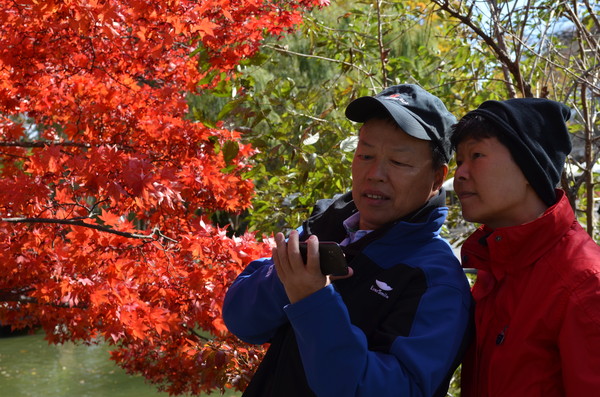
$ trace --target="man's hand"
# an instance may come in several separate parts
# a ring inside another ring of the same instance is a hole
[[[321,273],[320,268],[318,245],[318,238],[314,235],[310,236],[307,241],[307,264],[304,263],[299,250],[298,231],[292,231],[287,243],[282,233],[277,233],[275,237],[276,247],[272,249],[272,255],[276,270],[279,277],[284,286],[287,296],[292,304],[327,286],[330,282],[329,278]]]

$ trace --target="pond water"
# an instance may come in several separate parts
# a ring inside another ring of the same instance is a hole
[[[109,359],[108,346],[104,345],[87,346],[70,343],[59,345],[49,345],[43,338],[43,334],[37,333],[32,335],[13,336],[0,338],[0,396],[13,397],[169,397],[168,393],[159,393],[154,386],[147,384],[141,376],[131,376]],[[230,397],[242,395],[234,392],[224,395]],[[217,391],[209,396],[221,396]]]

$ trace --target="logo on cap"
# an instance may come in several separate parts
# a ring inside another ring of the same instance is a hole
[[[409,105],[409,103],[400,95],[402,94],[394,94],[390,95],[386,98],[398,100],[399,101],[404,105]]]

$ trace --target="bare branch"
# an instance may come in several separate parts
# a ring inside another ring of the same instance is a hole
[[[389,50],[386,49],[383,42],[382,22],[381,17],[381,0],[377,0],[376,4],[377,18],[377,29],[378,35],[377,40],[379,51],[380,59],[382,74],[382,80],[384,83],[384,85],[387,85],[387,72],[386,67],[388,54]]]
[[[565,2],[564,6],[567,11],[568,16],[570,21],[577,27],[577,32],[581,33],[582,40],[584,39],[588,41],[588,45],[593,49],[598,50],[599,44],[591,33],[584,27],[577,14],[577,11],[572,9],[569,5]],[[594,15],[592,11],[590,15]],[[577,6],[576,1],[574,6]]]
[[[600,31],[600,21],[595,13],[598,12],[591,7],[589,0],[584,0],[584,3],[589,14],[593,21],[597,31]]]
[[[315,55],[299,53],[297,52],[291,51],[281,46],[277,45],[272,45],[266,44],[262,46],[268,48],[269,48],[278,52],[307,58],[311,58],[318,59],[330,62],[335,63],[341,64],[345,66],[348,66],[357,70],[364,74],[368,77],[371,77],[373,74],[352,63],[347,62],[325,57]]]
[[[600,86],[595,84],[590,80],[585,78],[600,69],[600,65],[593,66],[586,70],[584,70],[578,73],[574,71],[569,68],[559,64],[553,61],[543,54],[540,53],[526,44],[527,43],[521,43],[523,47],[527,48],[530,52],[538,58],[543,60],[548,63],[570,75],[577,81],[590,87],[596,92],[600,92]]]
[[[128,238],[145,239],[151,239],[155,238],[155,235],[159,235],[161,238],[165,238],[172,241],[175,241],[163,235],[157,230],[153,230],[150,234],[146,235],[132,233],[119,231],[106,226],[87,223],[81,220],[81,218],[69,219],[38,218],[30,218],[18,217],[16,218],[0,218],[0,221],[12,223],[40,223],[61,224],[73,226],[80,226],[114,234]]]
[[[510,72],[517,84],[517,86],[524,96],[531,97],[532,95],[530,87],[524,83],[518,63],[511,60],[505,49],[490,36],[485,33],[480,27],[475,24],[471,18],[470,13],[466,15],[459,12],[459,10],[453,9],[449,1],[445,0],[432,0],[432,2],[438,5],[442,10],[447,12],[452,17],[458,20],[468,27],[487,44],[490,48],[497,56],[502,65]],[[512,87],[510,84],[507,87],[511,96],[517,96]]]
[[[26,295],[26,294],[35,290],[35,288],[28,288],[26,289],[16,290],[12,290],[0,289],[0,302],[10,302],[32,304],[41,304],[47,306],[58,308],[75,309],[86,309],[90,306],[86,304],[79,304],[73,305],[66,303],[41,303],[37,298]]]
[[[30,297],[25,294],[35,290],[36,289],[29,287],[31,288],[27,288],[15,290],[0,289],[0,302],[15,302],[32,303],[36,302],[35,298]]]
[[[58,145],[68,147],[75,147],[88,148],[92,147],[90,144],[84,143],[66,141],[60,142],[62,141],[0,141],[0,147],[13,147],[36,148],[42,148],[47,146]]]

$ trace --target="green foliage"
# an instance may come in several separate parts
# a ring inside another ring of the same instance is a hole
[[[331,197],[351,189],[350,167],[358,126],[345,118],[344,111],[349,101],[364,95],[374,95],[386,86],[402,83],[417,83],[440,97],[459,118],[466,105],[489,98],[490,90],[478,86],[479,94],[464,98],[458,92],[476,92],[472,78],[456,74],[456,62],[470,62],[475,74],[487,64],[482,61],[474,61],[467,48],[452,55],[445,50],[461,47],[458,39],[431,9],[424,8],[422,3],[408,2],[381,3],[371,2],[336,3],[309,15],[297,35],[283,40],[265,42],[261,56],[242,64],[240,78],[220,87],[219,91],[190,99],[192,115],[208,125],[224,122],[226,127],[244,131],[244,137],[257,151],[253,158],[254,168],[247,176],[255,182],[256,192],[252,208],[245,220],[249,229],[267,233],[298,227],[318,199]]]
[[[504,99],[514,97],[544,97],[565,103],[572,108],[572,120],[568,123],[574,147],[567,162],[579,169],[578,173],[566,173],[561,186],[567,193],[578,215],[579,220],[596,239],[600,228],[600,218],[597,212],[599,195],[597,190],[598,176],[592,172],[600,157],[600,103],[597,96],[600,73],[600,54],[597,50],[597,38],[600,31],[600,6],[589,2],[538,0],[524,3],[517,1],[495,2],[484,2],[473,0],[453,3],[442,0],[431,0],[449,17],[448,22],[454,25],[459,39],[450,51],[459,55],[454,70],[458,75],[478,77],[471,80],[481,86],[481,90],[475,85],[454,86],[461,95],[477,94],[477,104],[486,97]],[[480,77],[490,78],[487,82]],[[467,39],[462,45],[459,41]]]
[[[566,102],[581,110],[583,71],[579,77],[567,66],[582,64],[592,71],[598,57],[581,58],[575,46],[579,39],[571,27],[568,4],[544,0],[535,2],[536,7],[527,8],[517,2],[495,3],[494,9],[482,8],[491,3],[464,2],[451,4],[443,1],[415,2],[352,1],[336,3],[307,15],[299,32],[282,40],[265,41],[261,55],[240,65],[238,78],[233,81],[222,81],[214,91],[190,99],[193,117],[209,125],[221,124],[244,132],[244,141],[251,143],[257,151],[253,157],[254,169],[246,176],[254,181],[256,189],[252,210],[240,217],[228,217],[237,229],[247,228],[267,233],[296,228],[319,198],[327,198],[351,189],[350,172],[353,144],[358,126],[344,118],[344,109],[351,100],[363,95],[373,95],[386,86],[401,83],[417,83],[437,95],[458,118],[484,101],[524,95],[545,96]],[[582,210],[579,214],[584,223],[590,215],[587,194],[594,179],[584,182],[581,176],[564,186]],[[448,237],[458,244],[469,229],[461,219],[459,207],[453,206],[448,223]],[[588,140],[598,126],[579,122],[570,125],[578,143]],[[575,153],[572,160],[590,168],[597,157],[597,142],[587,154]],[[588,12],[580,11],[581,29],[593,29],[596,20]]]

